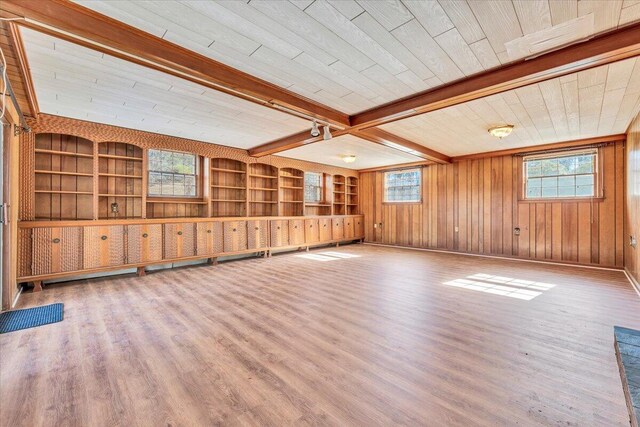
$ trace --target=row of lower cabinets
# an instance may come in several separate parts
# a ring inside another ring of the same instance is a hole
[[[50,227],[24,229],[31,232],[31,242],[30,259],[25,259],[21,273],[21,277],[42,276],[66,272],[88,270],[132,264],[140,264],[194,257],[205,257],[254,251],[259,252],[277,248],[303,246],[345,240],[363,239],[364,232],[362,215],[342,217],[281,219],[273,220],[222,220],[206,222],[195,222],[152,224],[110,225]]]

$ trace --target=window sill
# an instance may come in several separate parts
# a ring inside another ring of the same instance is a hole
[[[524,199],[521,198],[517,200],[520,203],[554,203],[589,202],[595,202],[597,203],[602,202],[606,199],[602,196],[603,197],[583,197],[561,198],[546,198]]]
[[[405,205],[419,205],[423,203],[421,199],[420,201],[397,201],[383,202],[384,205],[392,205],[396,204]]]

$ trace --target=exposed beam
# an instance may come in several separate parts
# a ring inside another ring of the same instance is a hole
[[[22,39],[18,26],[12,22],[8,23],[9,40],[13,47],[18,62],[17,67],[23,82],[31,115],[35,118],[37,118],[39,113],[39,108],[29,66]]]
[[[359,173],[372,172],[394,170],[399,170],[427,166],[435,164],[431,161],[424,160],[424,161],[413,162],[384,166],[362,169],[358,170]]]
[[[441,153],[414,142],[388,132],[378,128],[371,128],[366,130],[356,131],[352,130],[348,133],[371,142],[383,145],[392,148],[438,163],[451,163],[450,157]]]
[[[268,142],[252,148],[248,150],[249,155],[255,157],[262,157],[313,143],[318,142],[323,140],[322,131],[320,136],[316,137],[312,137],[309,129],[301,132]],[[334,138],[348,133],[348,130],[332,130],[331,132]]]
[[[296,113],[343,127],[349,126],[349,116],[343,113],[204,56],[76,4],[65,0],[3,0],[0,4],[1,17],[25,17],[25,21],[14,21],[19,24],[110,55],[189,80],[220,91],[272,108],[292,114]]]
[[[451,161],[455,162],[492,157],[496,157],[510,155],[559,150],[570,148],[587,147],[585,146],[607,143],[617,142],[626,140],[626,134],[616,134],[607,136],[587,138],[539,145],[487,152],[458,156],[452,157]]]
[[[589,40],[529,59],[493,69],[365,111],[361,113],[351,116],[351,125],[356,128],[363,129],[391,122],[427,112],[436,110],[502,92],[618,61],[640,54],[640,22],[624,28],[608,32]]]

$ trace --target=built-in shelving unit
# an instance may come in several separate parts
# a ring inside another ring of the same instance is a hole
[[[341,175],[333,175],[333,192],[332,196],[333,204],[333,215],[344,215],[346,212],[346,178]]]
[[[359,210],[358,207],[359,200],[358,199],[358,178],[354,177],[347,177],[346,184],[345,192],[346,196],[346,215],[352,215],[357,214]]]
[[[249,216],[278,216],[278,169],[270,165],[259,163],[254,163],[249,165],[249,183],[248,187],[249,195],[248,201],[249,209]]]
[[[98,144],[98,219],[141,218],[143,202],[143,151],[140,147],[130,144],[115,142],[106,142]]]
[[[93,219],[94,142],[82,138],[73,136],[47,133],[36,135],[35,142],[34,164],[35,174],[35,200],[34,209],[35,219],[44,220],[62,220]]]
[[[170,218],[181,217],[179,218],[201,217],[206,216],[206,206],[208,202],[202,199],[193,198],[171,197],[155,197],[151,199],[147,199],[147,218]]]
[[[280,171],[279,189],[280,187],[280,215],[293,216],[300,216],[304,215],[304,172],[301,170],[290,168],[282,168]]]
[[[247,180],[246,163],[231,159],[217,158],[211,159],[210,176],[212,215],[214,217],[225,217],[246,216],[247,194]]]

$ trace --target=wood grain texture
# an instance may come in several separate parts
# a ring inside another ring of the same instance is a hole
[[[20,308],[56,302],[65,303],[65,322],[0,336],[0,399],[3,403],[1,426],[68,425],[347,425],[548,426],[553,425],[628,426],[627,413],[612,343],[612,325],[619,324],[640,329],[640,302],[622,273],[551,265],[543,268],[529,263],[351,244],[337,249],[292,254],[152,273],[91,280],[51,286],[44,292],[22,295]],[[444,285],[450,281],[477,274],[497,275],[555,285],[529,301]]]
[[[624,143],[617,143],[600,148],[600,160],[603,164],[604,198],[597,201],[545,201],[535,202],[519,200],[520,182],[518,168],[520,158],[512,156],[488,157],[463,160],[447,165],[434,165],[423,167],[422,203],[402,204],[383,204],[383,172],[361,173],[362,189],[361,208],[365,217],[365,237],[367,241],[397,245],[545,260],[622,268],[624,263],[623,199],[625,160]],[[521,228],[519,237],[513,232],[516,227]]]
[[[640,244],[634,248],[628,244],[630,236],[635,236],[636,240],[640,240],[640,115],[635,118],[630,126],[627,134],[626,151],[627,164],[626,169],[626,185],[625,225],[626,229],[623,239],[625,243],[624,247],[625,267],[630,274],[634,277],[637,283],[640,283]]]

